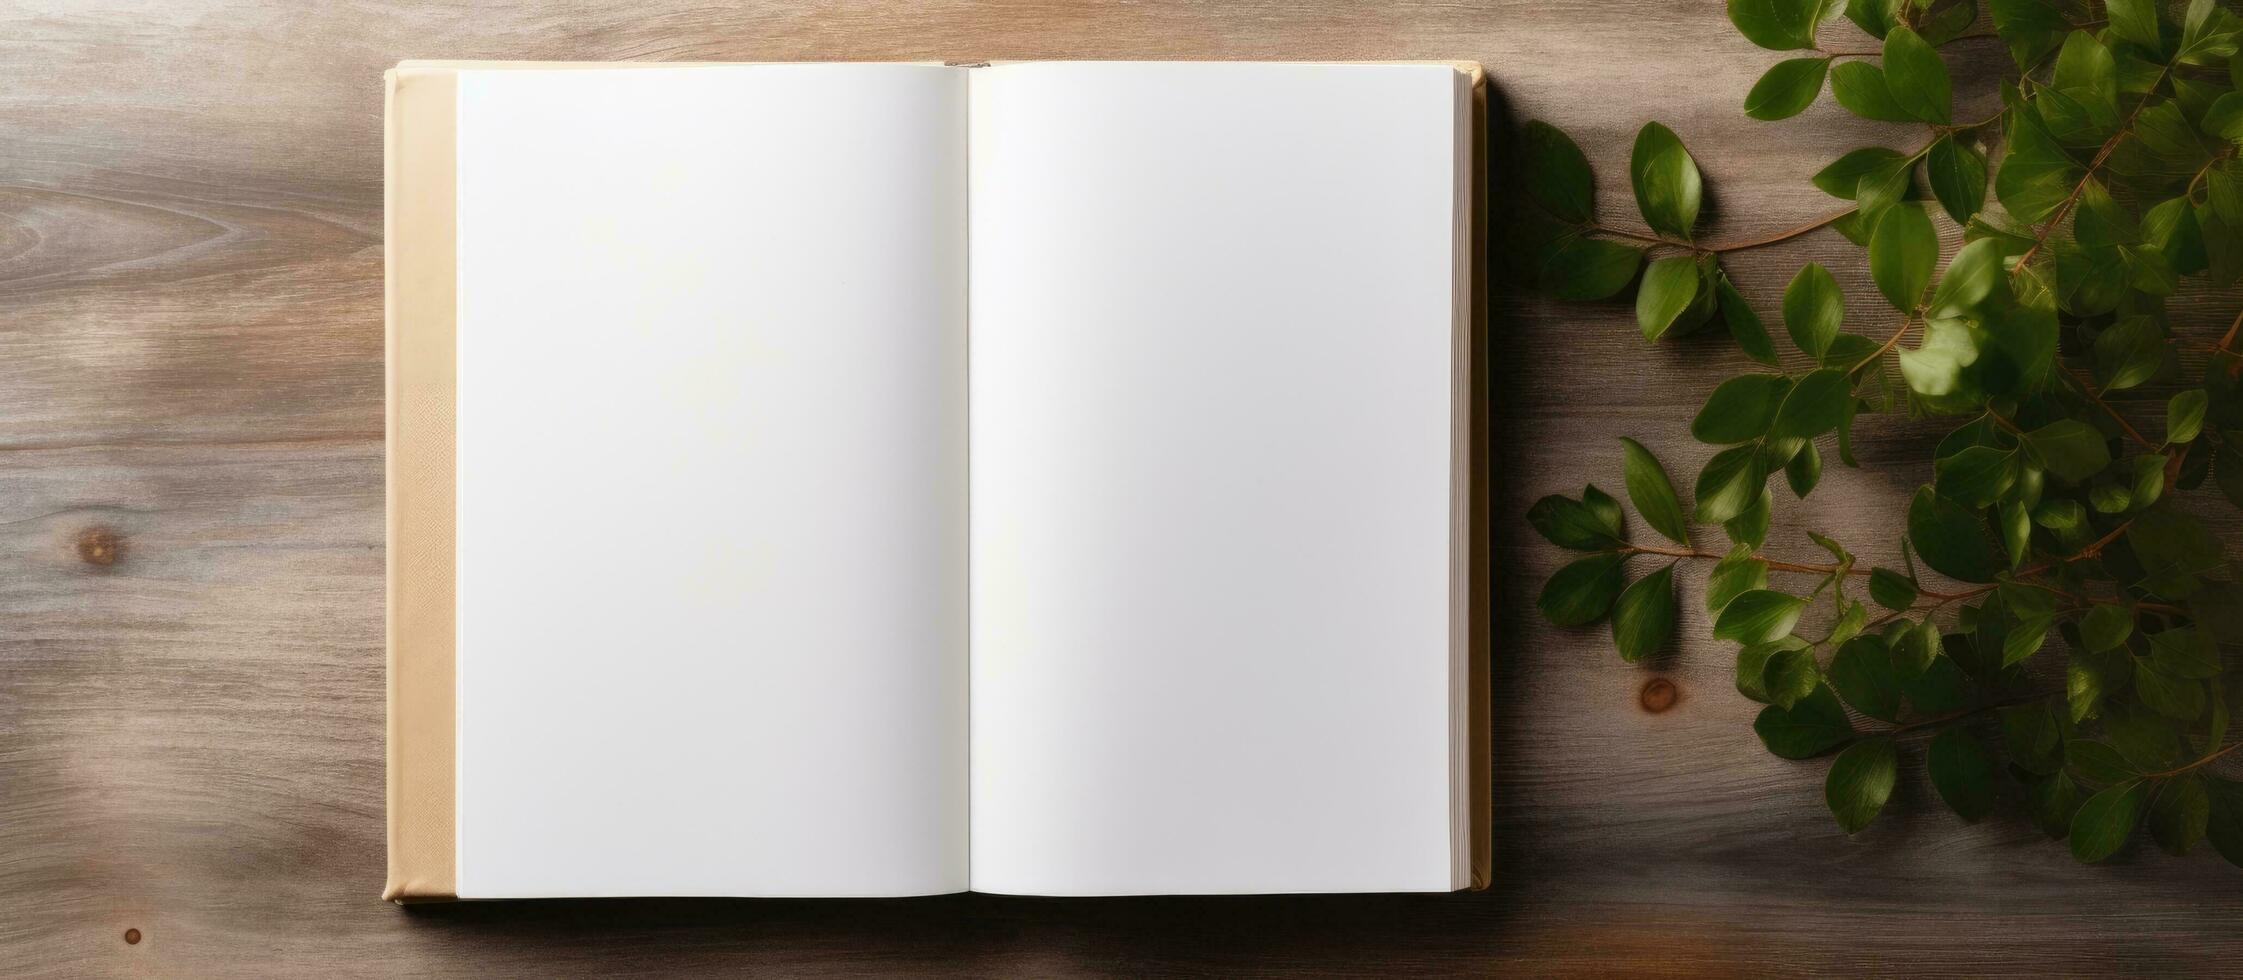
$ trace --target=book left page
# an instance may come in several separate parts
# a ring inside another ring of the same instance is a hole
[[[459,897],[911,895],[967,887],[966,72],[918,65],[743,65],[462,71],[457,92],[457,860]]]

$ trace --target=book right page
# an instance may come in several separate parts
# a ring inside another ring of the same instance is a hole
[[[971,882],[976,891],[1072,895],[1447,890],[1458,887],[1460,568],[1463,203],[1470,158],[1459,75],[1444,66],[1205,63],[1039,63],[976,70],[971,86]]]

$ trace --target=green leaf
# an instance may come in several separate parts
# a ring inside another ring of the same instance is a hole
[[[1900,25],[1886,35],[1883,48],[1885,74],[1893,101],[1912,116],[1927,123],[1944,124],[1951,122],[1952,97],[1950,77],[1946,66],[1935,49],[1910,28]]]
[[[1765,684],[1766,666],[1772,655],[1787,647],[1779,643],[1749,645],[1739,649],[1735,683],[1739,693],[1758,703],[1767,704],[1770,700]]]
[[[1601,550],[1613,547],[1618,543],[1616,530],[1585,503],[1558,495],[1550,495],[1542,498],[1528,510],[1527,517],[1529,523],[1550,542],[1563,548],[1586,551]]]
[[[1873,601],[1885,608],[1898,611],[1910,608],[1917,598],[1918,591],[1914,583],[1900,573],[1888,568],[1879,567],[1873,569],[1870,577],[1869,590]]]
[[[1938,319],[1972,314],[1991,297],[2008,295],[2006,274],[2003,267],[2005,255],[2002,241],[1988,238],[1970,242],[1960,249],[1940,278],[1926,315]]]
[[[1778,359],[1768,332],[1761,319],[1730,281],[1724,271],[1716,275],[1717,299],[1722,316],[1738,346],[1751,359],[1770,366],[1778,365]]]
[[[1809,57],[1781,61],[1769,68],[1749,91],[1745,101],[1746,115],[1763,120],[1780,120],[1796,115],[1812,104],[1821,91],[1831,61],[1825,57]]]
[[[1792,385],[1777,411],[1767,433],[1771,440],[1810,439],[1836,429],[1850,418],[1854,405],[1850,379],[1844,370],[1825,368],[1808,373]]]
[[[1844,16],[1870,35],[1881,39],[1895,26],[1903,22],[1903,12],[1905,0],[1846,0]]]
[[[1827,686],[1819,686],[1788,708],[1772,705],[1762,710],[1755,719],[1754,731],[1772,754],[1789,759],[1805,759],[1827,752],[1848,740],[1854,733],[1843,707]]]
[[[2202,114],[2202,129],[2217,138],[2243,145],[2243,92],[2229,92],[2218,97]]]
[[[1816,187],[1833,196],[1850,200],[1856,197],[1861,178],[1905,162],[1904,156],[1897,151],[1883,147],[1865,147],[1848,152],[1813,176],[1812,181]]]
[[[1774,641],[1790,634],[1797,623],[1806,605],[1804,598],[1761,588],[1743,593],[1727,603],[1716,618],[1714,632],[1715,638],[1745,643],[1762,643]]]
[[[2146,822],[2152,837],[2164,851],[2177,856],[2185,854],[2206,835],[2210,818],[2210,801],[2203,781],[2193,772],[2165,780],[2151,801]]]
[[[2109,785],[2124,782],[2138,774],[2137,768],[2112,746],[2103,742],[2080,740],[2067,743],[2066,752],[2069,770],[2082,781],[2095,785]]]
[[[1590,301],[1610,298],[1633,281],[1643,262],[1644,249],[1595,238],[1574,236],[1561,241],[1543,259],[1539,268],[1541,288],[1555,298],[1570,301]]]
[[[1836,601],[1843,611],[1832,628],[1828,642],[1842,644],[1859,636],[1867,625],[1868,608],[1866,604],[1849,601],[1838,595]]]
[[[1767,587],[1767,563],[1751,555],[1748,548],[1731,554],[1718,561],[1709,574],[1706,596],[1708,614],[1718,614],[1738,595]]]
[[[1999,500],[2013,485],[2017,477],[2015,453],[1989,446],[1973,446],[1935,463],[1935,489],[1940,496],[1971,508],[1985,507]]]
[[[1832,93],[1840,105],[1857,116],[1872,120],[1896,122],[1913,122],[1915,118],[1896,98],[1890,88],[1886,71],[1876,66],[1859,61],[1838,62],[1831,68],[1829,78]]]
[[[1587,224],[1595,218],[1593,173],[1585,156],[1575,141],[1560,129],[1540,121],[1531,121],[1523,132],[1525,183],[1530,198],[1554,217],[1575,224]]]
[[[1849,835],[1861,831],[1884,806],[1894,787],[1897,775],[1897,753],[1892,739],[1879,737],[1862,740],[1849,747],[1836,758],[1826,780],[1825,792],[1826,804],[1842,829]]]
[[[1956,39],[1977,22],[1979,14],[1977,0],[1957,0],[1943,4],[1933,0],[1927,0],[1919,5],[1924,12],[1918,19],[1918,28],[1926,41],[1936,47]]]
[[[2077,860],[2088,864],[2100,861],[2117,852],[2131,835],[2140,815],[2146,793],[2142,781],[2131,780],[2107,788],[2088,799],[2075,815],[2069,837],[2071,851]]]
[[[2070,33],[2062,47],[2049,86],[2039,92],[2035,103],[2050,132],[2060,141],[2083,146],[2100,142],[2118,126],[2116,62],[2110,50],[2087,31]]]
[[[2145,315],[2136,315],[2123,318],[2095,338],[2093,348],[2096,378],[2106,390],[2121,390],[2137,386],[2151,379],[2165,363],[2167,351],[2164,330],[2155,318]]]
[[[1995,194],[2016,221],[2028,224],[2040,223],[2071,198],[2082,177],[2080,166],[2030,110],[2011,110],[2006,127],[2008,142],[2001,165],[1995,175]]]
[[[2167,672],[2150,659],[2137,657],[2134,664],[2134,678],[2135,690],[2142,703],[2153,711],[2179,721],[2192,721],[2202,713],[2205,703],[2203,685],[2195,681],[2175,676]]]
[[[1633,146],[1630,164],[1631,181],[1640,211],[1646,221],[1655,231],[1678,239],[1689,240],[1699,212],[1702,190],[1699,170],[1679,138],[1665,126],[1653,121],[1639,131]]]
[[[2054,498],[2042,502],[2032,513],[2035,523],[2055,531],[2066,531],[2079,526],[2085,519],[2085,509],[2079,502],[2066,498]]]
[[[1922,301],[1938,259],[1939,249],[1938,237],[1924,209],[1920,205],[1900,204],[1886,209],[1875,226],[1869,248],[1871,278],[1894,307],[1904,312],[1915,310]]]
[[[1591,483],[1584,488],[1582,502],[1599,524],[1614,539],[1624,538],[1623,523],[1623,513],[1617,501]]]
[[[2209,812],[2205,837],[2228,863],[2243,867],[2243,783],[2216,776],[2207,776],[2204,781],[2209,803]]]
[[[1970,681],[1968,675],[1951,657],[1939,655],[1932,658],[1917,677],[1903,679],[1903,686],[1910,703],[1919,714],[1942,715],[1962,710],[1970,700]]]
[[[1890,649],[1896,673],[1906,689],[1908,683],[1923,676],[1939,656],[1942,638],[1936,625],[1928,617],[1920,622],[1896,621],[1902,631],[1891,640]],[[1915,694],[1905,690],[1912,700]]]
[[[1625,662],[1635,663],[1664,646],[1671,636],[1677,613],[1677,602],[1672,580],[1673,565],[1668,565],[1628,586],[1618,597],[1612,609],[1611,627],[1615,644]]]
[[[1767,476],[1757,446],[1748,444],[1727,449],[1711,458],[1701,472],[1695,484],[1696,520],[1702,523],[1722,524],[1737,516],[1757,500]]]
[[[2200,586],[2195,576],[2216,569],[2221,564],[2221,541],[2194,518],[2168,509],[2156,509],[2138,513],[2127,527],[2125,537],[2143,574],[2140,586],[2166,598],[2184,599]]]
[[[2062,419],[2024,434],[2022,442],[2047,472],[2072,483],[2082,482],[2100,472],[2109,465],[2111,459],[2105,436],[2091,427],[2073,419]]]
[[[2062,741],[2063,727],[2045,700],[2000,709],[2005,744],[2011,761],[2020,768],[2032,773],[2047,773],[2059,771],[2062,765]]]
[[[1687,527],[1678,498],[1666,471],[1654,455],[1633,439],[1621,437],[1625,455],[1625,482],[1628,495],[1640,515],[1656,530],[1678,544],[1689,545]]]
[[[2020,67],[2036,64],[2043,55],[2055,48],[2058,37],[2072,26],[2059,7],[2044,0],[1991,0],[1991,17],[1998,34],[2007,44],[2014,60]]]
[[[2156,4],[2151,0],[2107,0],[2105,7],[2111,33],[2147,50],[2153,54],[2161,54],[2164,47],[2160,34]]]
[[[2169,445],[2180,445],[2194,440],[2201,430],[2209,403],[2208,395],[2203,389],[2190,389],[2174,395],[2167,404],[2165,443]]]
[[[2129,708],[2107,702],[2103,714],[2104,726],[2111,743],[2137,771],[2156,771],[2165,769],[2177,761],[2179,745],[2170,721],[2148,708]]]
[[[1636,312],[1640,330],[1646,341],[1656,341],[1670,329],[1697,297],[1700,281],[1700,272],[1696,258],[1689,255],[1675,255],[1653,261],[1645,272],[1637,293]]]
[[[2005,566],[1999,559],[1983,522],[1968,509],[1937,496],[1930,487],[1922,487],[1913,499],[1908,514],[1909,538],[1918,554],[1933,570],[1960,581],[1978,583],[1989,582]]]
[[[2165,471],[2169,458],[2159,454],[2146,454],[2132,459],[2132,507],[2148,507],[2163,495],[2165,483]]]
[[[2218,675],[2222,669],[2219,651],[2209,634],[2192,627],[2176,627],[2148,637],[2154,663],[2162,671],[2176,678],[2205,679]]]
[[[2098,513],[2117,514],[2125,512],[2132,504],[2132,495],[2128,488],[2112,484],[2099,484],[2089,488],[2090,502]]]
[[[1764,545],[1772,514],[1772,497],[1764,488],[1753,502],[1737,515],[1723,524],[1724,531],[1733,543],[1756,550]]]
[[[1794,50],[1812,47],[1816,28],[1825,4],[1819,0],[1728,0],[1728,11],[1731,21],[1746,38],[1761,47],[1773,50]]]
[[[2037,615],[2012,624],[2002,639],[2000,666],[2005,667],[2021,662],[2034,654],[2044,645],[2046,634],[2053,622],[2049,615]]]
[[[2214,64],[2221,58],[2234,57],[2229,67],[2230,82],[2243,88],[2243,55],[2238,55],[2238,44],[2243,41],[2243,20],[2221,7],[2217,0],[2191,0],[2184,19],[2182,37],[2177,59],[2190,64]]]
[[[1822,465],[1821,456],[1813,442],[1807,442],[1785,465],[1784,470],[1787,482],[1797,497],[1803,498],[1809,494],[1819,481]]]
[[[2117,649],[2133,633],[2134,615],[2128,607],[2112,604],[2096,604],[2079,621],[2082,642],[2087,651],[2098,653]]]
[[[1762,685],[1768,702],[1783,708],[1791,708],[1815,691],[1823,679],[1813,654],[1802,641],[1780,645],[1766,660]]]
[[[2015,571],[2022,567],[2024,560],[2029,556],[2031,529],[2030,515],[2020,500],[2011,500],[2002,505],[1999,512],[1999,528],[2005,550],[2010,557],[2009,570]]]
[[[1994,800],[1994,763],[1991,755],[1977,736],[1962,728],[1950,728],[1933,739],[1927,750],[1928,773],[1936,791],[1949,807],[1966,821],[1975,822],[1991,812]]]
[[[1863,233],[1855,241],[1866,247],[1885,210],[1912,197],[1915,166],[1913,159],[1902,159],[1882,169],[1863,176],[1856,189],[1857,213],[1862,223],[1859,230]]]
[[[1872,637],[1857,637],[1845,643],[1833,659],[1829,671],[1829,682],[1844,701],[1865,716],[1887,722],[1897,722],[1903,694],[1889,651],[1882,642]]]
[[[1819,360],[1839,332],[1844,316],[1844,297],[1835,280],[1825,267],[1811,262],[1799,272],[1787,287],[1782,302],[1783,320],[1793,341],[1799,349]]]
[[[1985,156],[1976,149],[1949,135],[1939,139],[1929,149],[1925,163],[1925,172],[1935,197],[1949,216],[1959,224],[1965,224],[1983,209],[1987,188],[1988,167]]]
[[[2094,654],[2076,650],[2066,665],[2067,699],[2071,721],[2081,721],[2098,713],[2109,694],[2124,684],[2131,675],[2131,660],[2121,652]]]
[[[1792,385],[1791,379],[1779,374],[1747,374],[1731,378],[1718,385],[1691,424],[1691,433],[1698,441],[1718,445],[1752,442],[1766,435]]]
[[[2028,784],[2028,811],[2036,827],[2049,838],[2062,838],[2066,836],[2082,798],[2076,782],[2065,772],[2059,771],[2037,777]]]
[[[1538,607],[1547,619],[1558,626],[1579,626],[1591,623],[1604,616],[1620,593],[1624,579],[1624,558],[1616,554],[1602,554],[1578,560],[1562,568],[1546,582],[1538,601]]]

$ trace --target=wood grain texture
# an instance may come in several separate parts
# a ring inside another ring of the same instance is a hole
[[[1696,148],[1713,188],[1713,237],[1738,239],[1826,215],[1834,205],[1804,179],[1845,144],[1914,145],[1915,131],[1853,120],[1824,105],[1784,125],[1748,121],[1740,99],[1771,55],[1737,37],[1714,0],[1488,0],[1073,3],[509,2],[19,0],[0,4],[0,974],[19,976],[662,974],[759,968],[795,974],[1521,973],[1559,975],[2232,973],[2243,967],[2243,877],[2208,856],[2177,860],[2140,848],[2108,866],[2082,867],[2013,817],[1961,827],[1912,776],[1888,816],[1849,841],[1820,810],[1821,764],[1783,762],[1758,748],[1723,652],[1692,604],[1681,649],[1648,671],[1619,665],[1600,631],[1554,631],[1533,614],[1534,590],[1559,559],[1515,518],[1540,494],[1618,483],[1617,433],[1635,434],[1684,473],[1705,459],[1682,423],[1739,354],[1713,338],[1644,349],[1624,305],[1559,306],[1509,292],[1497,295],[1496,887],[1478,895],[1053,901],[975,895],[924,901],[557,902],[396,908],[375,900],[383,877],[381,70],[402,57],[699,60],[1182,58],[1478,59],[1489,66],[1506,122],[1550,117],[1578,136],[1601,169],[1605,210],[1627,217],[1623,159],[1633,129],[1656,114]],[[1806,553],[1804,526],[1833,529],[1883,560],[1938,426],[1878,419],[1862,428],[1866,471],[1833,467],[1811,502],[1783,509],[1771,549]],[[1838,270],[1862,324],[1882,324],[1857,250],[1828,232],[1734,258],[1735,278],[1764,311],[1803,260]],[[2236,297],[2195,295],[2180,304],[2183,330],[2217,332]],[[1656,677],[1673,685],[1671,709],[1645,712],[1640,690]],[[649,515],[648,535],[675,535],[688,515]]]

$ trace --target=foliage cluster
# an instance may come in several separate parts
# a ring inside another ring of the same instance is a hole
[[[1715,638],[1736,644],[1736,690],[1765,706],[1753,726],[1768,751],[1791,760],[1834,754],[1824,785],[1829,811],[1848,834],[1864,828],[1888,802],[1904,760],[1921,760],[1938,795],[1963,820],[1977,821],[2006,801],[2090,863],[2115,854],[2143,824],[2159,846],[2179,854],[2201,841],[2243,866],[2243,783],[2218,773],[2243,696],[2243,571],[2183,502],[2204,487],[2243,507],[2243,316],[2215,342],[2174,335],[2167,300],[2185,287],[2233,298],[2243,269],[2243,19],[2213,0],[1861,0],[1728,0],[1729,19],[1756,46],[1796,54],[1771,66],[1743,99],[1748,116],[1780,121],[1829,96],[1857,116],[1922,126],[1925,139],[1913,148],[1862,147],[1838,155],[1812,182],[1846,206],[1826,218],[1774,235],[1725,245],[1698,239],[1703,178],[1680,137],[1654,121],[1637,134],[1627,168],[1642,230],[1601,221],[1588,159],[1559,128],[1530,123],[1517,170],[1533,216],[1533,270],[1543,290],[1564,300],[1607,300],[1632,288],[1636,320],[1647,342],[1719,324],[1762,369],[1719,382],[1689,428],[1711,448],[1686,507],[1661,462],[1638,441],[1622,438],[1623,482],[1640,528],[1599,488],[1539,500],[1527,517],[1553,545],[1581,553],[1544,584],[1540,611],[1562,626],[1607,622],[1621,657],[1634,663],[1669,644],[1681,609],[1674,576],[1686,561],[1707,567],[1704,600]],[[1808,497],[1830,455],[1853,467],[1852,431],[1864,414],[1950,418],[1887,565],[1866,568],[1840,540],[1810,534],[1828,561],[1777,560],[1764,552],[1777,492]],[[1771,319],[1755,312],[1728,278],[1723,256],[1790,240],[1827,225],[1864,250],[1869,279],[1892,312],[1889,322],[1851,331],[1838,279],[1818,264],[1799,269]],[[2000,112],[1958,122],[1950,57],[2001,59]],[[1858,31],[1875,44],[1825,48],[1821,37]],[[2143,388],[2175,393],[2152,402],[2111,396]],[[1797,353],[1779,355],[1772,319]]]

